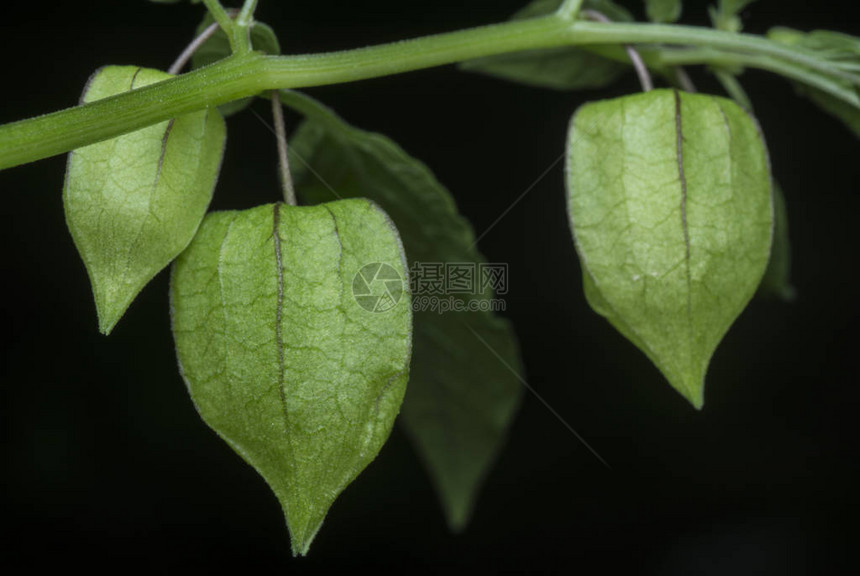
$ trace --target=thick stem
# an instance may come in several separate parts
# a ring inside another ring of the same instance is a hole
[[[260,54],[250,53],[245,55],[230,57],[216,64],[155,84],[91,103],[26,120],[0,126],[0,169],[18,165],[59,154],[93,143],[117,136],[212,105],[218,105],[253,95],[272,87],[272,81],[266,74],[264,58]]]
[[[295,88],[340,83],[395,74],[487,56],[524,50],[563,46],[638,43],[667,43],[705,47],[711,50],[657,50],[656,62],[661,61],[663,52],[686,52],[686,61],[662,61],[666,65],[706,63],[749,66],[767,69],[826,90],[851,103],[858,98],[839,84],[846,79],[860,85],[860,76],[843,71],[809,53],[758,37],[692,27],[667,25],[572,22],[556,15],[510,22],[348,51],[299,56],[265,56],[255,53],[240,53],[213,65],[160,83],[92,103],[43,116],[0,126],[0,169],[34,161],[113,137],[208,106],[220,104],[275,88]],[[701,62],[690,58],[697,53]],[[646,46],[645,53],[655,50]]]

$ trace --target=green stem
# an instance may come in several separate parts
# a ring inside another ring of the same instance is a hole
[[[727,94],[738,104],[752,114],[754,111],[752,103],[747,94],[736,77],[736,76],[724,70],[717,67],[712,67],[712,71],[715,76],[723,87]]]
[[[283,195],[286,204],[293,206],[297,206],[297,201],[294,189],[289,162],[289,154],[283,110],[279,90],[271,90],[271,97],[274,128],[276,138],[279,161],[279,172]]]
[[[235,55],[211,66],[156,84],[96,102],[39,117],[0,126],[0,169],[34,161],[113,137],[202,108],[219,104],[278,88],[296,88],[339,83],[395,74],[492,55],[541,48],[582,45],[597,47],[616,44],[657,43],[697,46],[703,50],[658,50],[659,55],[683,51],[686,61],[664,62],[668,65],[719,63],[763,68],[820,87],[826,84],[832,94],[844,79],[860,85],[860,76],[843,71],[805,51],[776,43],[760,37],[685,26],[616,23],[608,24],[577,21],[555,14],[546,17],[510,22],[348,51],[296,56],[268,56],[239,50]],[[217,19],[220,6],[216,0],[204,0]]]
[[[236,20],[236,23],[241,26],[248,26],[251,24],[258,0],[246,0]]]
[[[803,49],[778,43],[763,37],[749,34],[739,34],[700,27],[673,25],[627,23],[600,24],[587,22],[578,22],[569,28],[569,33],[577,35],[577,39],[571,43],[587,44],[624,43],[628,44],[645,43],[684,45],[718,49],[733,53],[744,53],[777,58],[801,66],[840,78],[854,84],[860,84],[860,75],[847,72],[834,63],[821,59],[813,52]]]
[[[85,105],[26,120],[0,126],[0,170],[62,153],[129,132],[212,105],[216,105],[253,95],[271,87],[259,54],[251,53],[228,58],[212,66],[202,68],[166,81]]]
[[[241,54],[250,52],[252,48],[250,35],[254,13],[257,5],[257,0],[246,0],[233,25],[231,46],[234,54]]]
[[[561,17],[570,20],[574,20],[579,13],[583,3],[583,0],[564,0],[555,13]]]
[[[217,22],[228,37],[228,39],[232,39],[233,21],[218,0],[203,0],[203,2],[215,21]]]
[[[247,0],[241,11],[224,9],[218,0],[202,0],[212,16],[227,36],[233,54],[243,54],[251,51],[250,32],[250,24],[257,1],[253,0]],[[237,19],[233,20],[234,15]]]
[[[854,89],[839,79],[801,67],[794,66],[776,58],[765,56],[738,54],[729,54],[707,49],[702,50],[694,49],[683,49],[679,50],[666,50],[656,55],[654,59],[649,61],[665,66],[697,64],[706,64],[718,67],[730,68],[738,66],[756,68],[768,71],[819,89],[855,107],[860,108],[860,97]]]

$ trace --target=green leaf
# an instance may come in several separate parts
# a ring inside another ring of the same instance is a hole
[[[750,4],[757,0],[720,0],[718,8],[712,6],[709,10],[713,25],[718,29],[733,32],[740,32],[743,27],[739,14]]]
[[[791,259],[791,250],[789,238],[788,215],[784,195],[779,185],[774,181],[773,186],[773,197],[774,219],[773,238],[770,257],[767,268],[758,290],[758,295],[765,297],[775,297],[787,302],[795,299],[796,292],[790,281]]]
[[[136,296],[156,273],[168,265],[191,241],[209,205],[220,168],[225,142],[225,124],[217,110],[207,109],[73,151],[69,156],[64,192],[64,202],[67,224],[90,277],[99,319],[100,330],[106,335],[110,332]],[[81,101],[90,102],[168,79],[170,75],[160,71],[130,66],[120,67],[111,66],[100,69],[91,77]]]
[[[487,57],[464,62],[459,66],[463,70],[483,74],[531,86],[560,90],[572,90],[605,87],[619,78],[630,67],[625,63],[618,62],[582,48],[556,48],[524,51]],[[513,15],[511,19],[516,20],[548,15],[559,7],[563,0],[536,0]],[[608,0],[584,0],[583,9],[599,10],[614,21],[632,21],[632,17],[627,11]],[[607,55],[613,51],[611,46],[600,48]],[[615,46],[624,60],[623,48]]]
[[[770,177],[766,150],[753,120],[733,102],[720,98],[657,89],[648,93],[584,105],[574,116],[569,137],[568,168],[569,212],[589,303],[653,361],[674,388],[699,409],[703,405],[704,379],[711,356],[727,330],[745,307],[762,279],[770,252],[772,225]]]
[[[464,529],[472,513],[478,491],[503,445],[508,427],[523,396],[517,373],[522,373],[515,336],[508,322],[487,311],[437,313],[429,310],[415,312],[414,345],[412,375],[404,404],[402,423],[432,477],[452,531]],[[392,218],[401,232],[410,266],[420,263],[483,263],[470,225],[458,213],[452,197],[427,168],[385,136],[353,128],[316,103],[296,93],[284,92],[283,101],[309,117],[291,140],[295,184],[301,197],[311,202],[327,201],[335,197],[368,197],[381,205]],[[489,286],[475,294],[450,295],[465,306],[488,306],[493,295]],[[413,295],[416,302],[425,296]]]
[[[195,69],[210,65],[231,55],[232,49],[229,40],[223,30],[219,29],[215,34],[199,47],[192,57],[191,66]],[[281,51],[277,36],[271,27],[263,23],[254,21],[250,34],[252,48],[270,55],[279,55]],[[218,108],[225,117],[238,113],[248,107],[254,99],[250,97],[225,104]],[[195,35],[199,36],[211,25],[215,22],[213,17],[207,12],[202,21],[198,26]]]
[[[768,38],[781,43],[814,51],[819,55],[847,70],[860,71],[860,38],[836,32],[819,30],[806,33],[788,28],[774,28],[768,31]],[[817,88],[795,82],[797,91],[813,101],[819,108],[838,119],[856,135],[860,137],[860,95],[855,87],[846,82],[841,85],[849,99],[853,99],[853,104],[832,95]]]
[[[645,0],[647,15],[650,21],[661,23],[668,23],[677,21],[680,18],[682,10],[682,4],[681,0]]]
[[[768,30],[767,37],[771,40],[788,45],[799,47],[814,51],[820,56],[834,62],[846,62],[860,65],[860,38],[846,34],[827,30],[814,30],[810,32],[804,32],[784,27],[776,27]]]
[[[312,207],[267,205],[240,212],[218,212],[208,215],[194,241],[176,262],[171,279],[172,322],[181,371],[201,417],[244,459],[262,475],[282,505],[291,536],[294,554],[305,554],[335,499],[377,455],[388,436],[403,399],[408,377],[411,342],[411,308],[402,249],[395,227],[380,209],[366,200],[348,200]],[[358,302],[354,285],[367,275],[374,294],[393,298],[385,311],[370,311]]]

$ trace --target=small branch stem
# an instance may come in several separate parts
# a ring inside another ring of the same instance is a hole
[[[625,44],[624,47],[639,79],[643,92],[648,92],[654,89],[653,81],[646,65],[638,51],[628,44]],[[611,23],[612,21],[607,16],[600,12],[595,10],[585,10],[581,13],[586,19],[604,23]]]
[[[258,1],[259,0],[246,0],[238,16],[236,21],[238,25],[247,27],[251,24]]]
[[[574,20],[580,12],[581,7],[583,3],[583,0],[564,0],[555,13],[561,17],[570,20]]]
[[[202,0],[207,9],[214,19],[220,26],[228,37],[232,39],[233,22],[228,13],[220,3],[218,0]]]
[[[625,48],[631,60],[633,66],[639,79],[641,87],[645,93],[654,89],[654,84],[646,65],[637,51],[629,45],[625,45]]]
[[[697,91],[696,87],[689,75],[683,67],[678,66],[673,69],[679,86],[685,91],[689,93],[696,93]]]
[[[293,206],[297,205],[296,197],[293,184],[289,165],[288,150],[285,123],[279,90],[271,90],[272,113],[276,137],[279,160],[279,173],[284,199],[287,204]]]
[[[226,34],[232,50],[233,54],[243,54],[251,51],[250,38],[250,18],[256,5],[256,0],[247,0],[241,12],[234,9],[227,10],[220,4],[219,0],[202,0],[212,16]],[[241,17],[246,10],[250,12],[249,23],[241,23],[233,20],[237,13]]]
[[[782,44],[763,37],[749,34],[733,33],[695,26],[630,23],[616,23],[608,24],[579,21],[569,27],[570,34],[576,33],[581,44],[591,44],[622,43],[639,44],[657,43],[667,45],[686,45],[713,49],[729,59],[733,56],[755,55],[772,57],[781,61],[840,78],[853,84],[860,84],[860,75],[842,70],[838,64],[821,59],[812,51]],[[599,39],[591,39],[592,34],[597,34]]]
[[[179,74],[198,49],[220,29],[220,25],[217,21],[209,26],[185,48],[168,70],[168,73],[175,75]]]
[[[734,75],[719,68],[710,68],[728,95],[738,104],[752,114],[753,110],[752,103],[747,94],[737,79]]]
[[[844,82],[827,75],[801,67],[795,66],[778,59],[767,56],[736,54],[730,54],[709,49],[672,49],[663,51],[655,55],[655,62],[664,65],[672,66],[685,65],[709,65],[717,67],[749,67],[769,71],[782,76],[808,85],[823,91],[855,107],[860,109],[860,97],[853,86],[846,86]]]

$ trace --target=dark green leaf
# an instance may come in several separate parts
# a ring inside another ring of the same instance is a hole
[[[223,30],[219,30],[196,51],[192,59],[192,68],[200,68],[211,64],[231,55],[232,51],[227,37]],[[253,49],[272,55],[280,55],[280,47],[277,37],[272,28],[262,22],[254,22],[250,35]],[[196,36],[201,34],[215,21],[210,14],[206,14],[196,31]]]
[[[471,514],[481,484],[500,450],[523,392],[516,373],[521,373],[515,337],[509,323],[487,311],[437,313],[432,311],[416,311],[412,374],[401,420],[433,479],[452,530],[463,529]],[[322,202],[337,197],[368,197],[383,206],[401,231],[409,263],[479,263],[484,261],[474,245],[474,236],[468,223],[458,214],[453,199],[426,166],[411,157],[387,137],[351,127],[319,105],[294,93],[284,92],[284,101],[309,117],[291,139],[294,176],[298,193],[310,202]],[[489,286],[475,294],[451,295],[465,306],[487,306],[493,296]]]
[[[90,276],[102,333],[109,333],[136,296],[155,274],[168,265],[191,241],[208,207],[218,175],[225,142],[225,123],[216,109],[206,109],[70,152],[64,191],[64,202],[67,223]],[[104,67],[91,78],[82,98],[82,102],[90,102],[170,78],[165,72],[135,67]]]
[[[305,554],[335,499],[376,456],[389,434],[403,398],[408,377],[411,342],[411,308],[402,249],[395,227],[380,209],[366,200],[348,200],[312,207],[268,205],[241,212],[218,212],[208,215],[192,244],[177,260],[171,280],[172,322],[180,368],[202,419],[264,477],[282,505],[292,540],[293,554]],[[385,311],[370,311],[359,303],[354,283],[367,276],[372,293],[393,298]]]
[[[603,87],[612,83],[628,69],[628,65],[610,59],[584,49],[562,47],[505,54],[467,61],[461,64],[461,69],[484,74],[532,86],[561,90],[571,90]],[[608,0],[585,0],[582,8],[600,11],[614,21],[632,21],[632,17],[627,11]],[[514,20],[543,16],[554,12],[560,5],[562,0],[536,0],[512,16]],[[609,52],[612,47],[603,47],[603,53]]]
[[[464,71],[475,72],[536,87],[560,90],[574,90],[606,87],[621,76],[628,69],[625,65],[602,57],[584,50],[562,47],[518,52],[464,62],[460,67]]]
[[[569,138],[568,179],[570,217],[583,272],[586,296],[594,309],[606,318],[656,364],[672,386],[697,408],[703,405],[704,378],[711,357],[723,336],[757,290],[768,262],[773,224],[768,159],[755,122],[733,102],[720,98],[662,90],[582,106],[574,117]]]
[[[712,7],[709,9],[712,22],[717,29],[733,32],[740,32],[744,26],[739,16],[740,12],[756,0],[720,0],[718,6],[720,7]]]
[[[719,9],[718,11],[711,10],[711,18],[718,29],[730,32],[740,32],[743,28],[743,22],[741,22],[740,13],[748,6],[757,0],[720,0]]]
[[[789,220],[784,196],[780,187],[774,181],[773,190],[774,225],[771,252],[767,268],[758,290],[759,296],[780,298],[785,301],[790,301],[795,298],[796,292],[790,282],[791,260],[791,250],[789,238]]]
[[[677,21],[680,17],[682,10],[682,4],[681,0],[645,0],[646,6],[646,10],[649,20],[660,23],[668,23]]]

